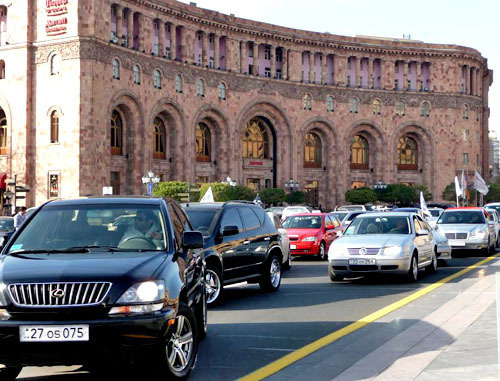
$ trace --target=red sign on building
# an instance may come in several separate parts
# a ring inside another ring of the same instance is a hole
[[[54,36],[64,34],[67,32],[67,27],[68,21],[67,17],[58,17],[68,13],[67,5],[70,0],[46,0],[46,7],[47,21],[45,29],[48,36]]]
[[[261,161],[250,161],[249,164],[255,166],[262,166],[263,164],[263,162]]]

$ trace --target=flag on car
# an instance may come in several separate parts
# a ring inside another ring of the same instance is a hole
[[[455,186],[456,196],[458,197],[462,196],[462,189],[461,187],[457,176],[455,176]]]
[[[475,189],[482,194],[486,196],[489,191],[489,189],[487,185],[482,177],[477,170],[475,170],[474,185],[474,189]]]
[[[253,203],[254,203],[261,206],[263,205],[263,203],[260,197],[259,193],[257,193],[257,195],[253,201]]]
[[[420,207],[424,216],[432,217],[432,215],[428,209],[426,204],[424,196],[422,191],[420,191]]]
[[[214,202],[214,198],[212,189],[210,186],[200,201],[200,203],[205,203]]]

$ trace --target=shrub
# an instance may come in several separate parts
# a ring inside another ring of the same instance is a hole
[[[285,201],[286,195],[284,190],[279,188],[268,188],[259,192],[260,197],[263,203],[267,205],[279,204]]]
[[[305,202],[306,198],[305,193],[301,191],[294,191],[287,194],[285,200],[287,203],[292,205],[297,204],[302,204]]]
[[[377,200],[377,194],[373,189],[369,188],[361,188],[357,189],[348,190],[345,195],[346,201],[347,201],[353,204],[363,204],[372,203]]]

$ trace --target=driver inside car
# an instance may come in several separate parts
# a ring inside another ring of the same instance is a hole
[[[133,223],[125,232],[118,246],[121,247],[127,247],[131,245],[133,241],[137,241],[132,246],[140,245],[145,247],[136,247],[139,248],[148,248],[145,240],[153,243],[156,248],[161,248],[163,245],[163,235],[161,229],[153,212],[146,210],[138,210]]]

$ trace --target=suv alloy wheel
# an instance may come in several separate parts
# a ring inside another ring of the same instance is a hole
[[[223,289],[221,272],[217,267],[212,265],[208,265],[205,276],[205,285],[207,297],[207,305],[214,305],[218,303],[221,299],[222,289]]]
[[[267,291],[273,292],[278,290],[280,286],[281,280],[281,262],[279,258],[275,254],[271,254],[265,266],[262,274],[262,278],[259,283],[262,290]]]

